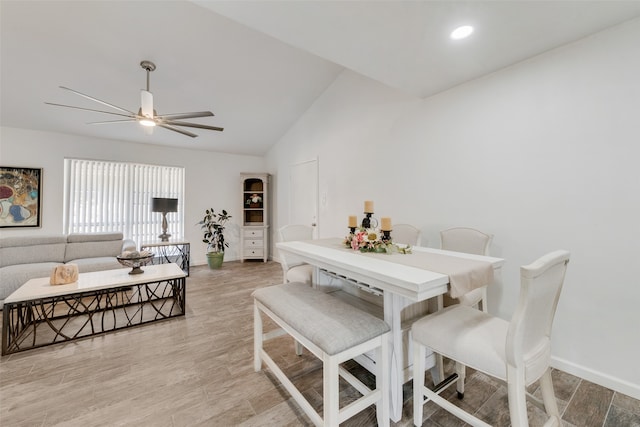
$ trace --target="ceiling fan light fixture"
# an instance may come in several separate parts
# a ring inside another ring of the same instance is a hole
[[[156,122],[152,119],[148,118],[141,118],[140,120],[139,118],[139,123],[144,126],[148,127],[152,127],[156,126]]]
[[[153,97],[152,93],[147,90],[141,90],[141,115],[149,118],[153,118],[154,116],[153,101]]]
[[[468,25],[464,25],[457,28],[451,32],[450,37],[451,39],[456,40],[460,40],[468,37],[473,33],[474,29],[473,27]]]

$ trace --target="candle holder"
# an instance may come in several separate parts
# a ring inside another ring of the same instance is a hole
[[[350,231],[350,234],[355,234],[356,227],[348,227]]]
[[[390,242],[392,240],[391,237],[391,231],[393,230],[382,230],[382,235],[383,233],[382,240],[382,241],[386,242]]]
[[[365,211],[365,218],[363,218],[362,223],[362,228],[366,228],[366,229],[370,228],[371,224],[371,219],[372,213],[366,213]]]
[[[371,228],[375,228],[379,225],[378,224],[377,220],[372,216],[374,212],[364,212],[365,216],[362,221],[362,228],[368,229]]]

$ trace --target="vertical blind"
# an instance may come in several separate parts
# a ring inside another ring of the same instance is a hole
[[[138,244],[156,241],[161,231],[162,213],[151,212],[151,201],[153,197],[178,198],[178,212],[167,214],[168,232],[175,238],[182,238],[184,231],[184,168],[157,165],[76,159],[65,159],[64,170],[64,229],[66,233],[122,231],[125,237],[132,239]]]

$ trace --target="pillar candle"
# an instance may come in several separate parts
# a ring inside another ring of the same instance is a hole
[[[364,204],[364,212],[367,213],[373,213],[374,211],[373,205],[373,201],[365,201]]]
[[[354,215],[350,215],[348,218],[348,227],[357,227],[357,217]]]
[[[389,217],[381,217],[381,230],[384,231],[388,231],[392,230],[391,223],[391,218]]]

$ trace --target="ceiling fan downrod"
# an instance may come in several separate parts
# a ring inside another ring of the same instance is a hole
[[[140,66],[147,72],[146,89],[147,91],[151,91],[149,90],[150,84],[150,72],[154,71],[156,69],[156,65],[152,62],[147,60],[144,60],[140,62]]]

